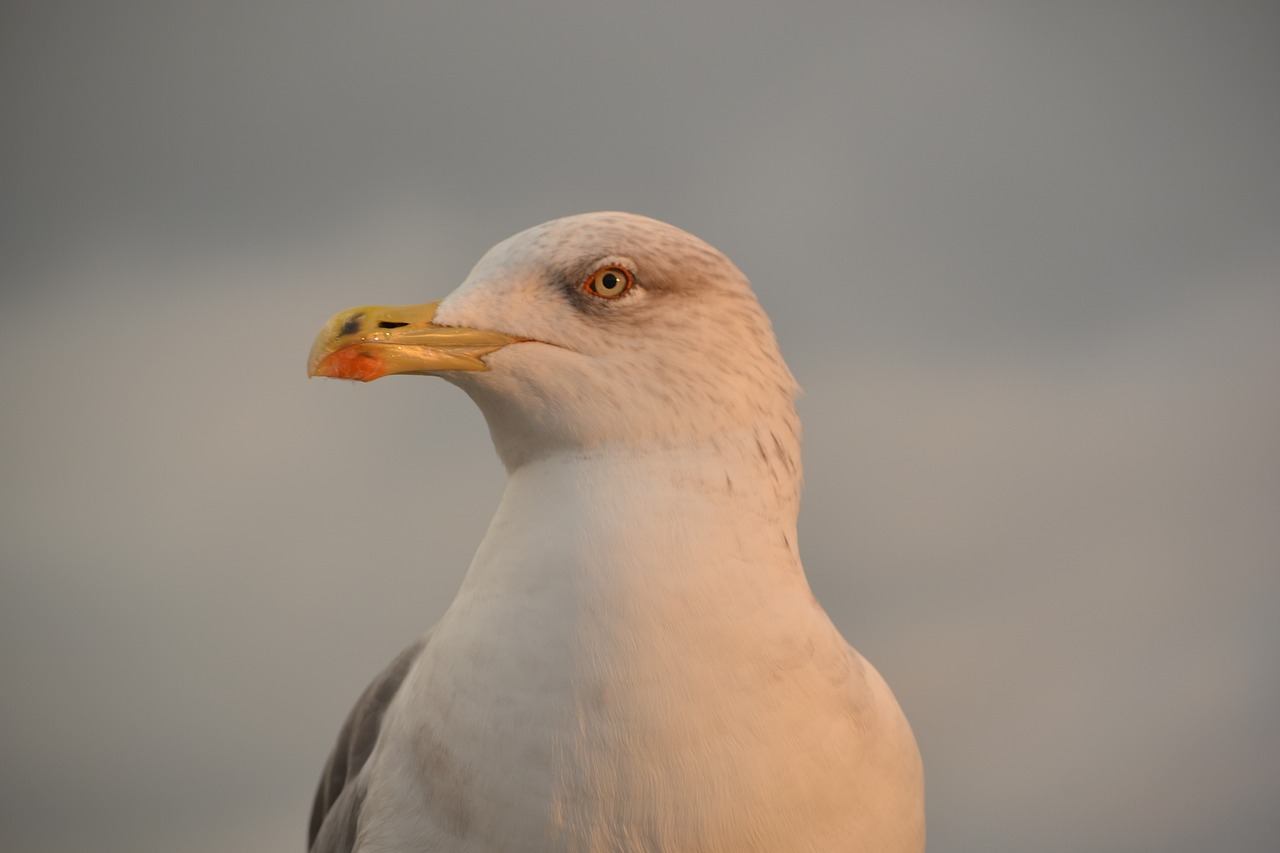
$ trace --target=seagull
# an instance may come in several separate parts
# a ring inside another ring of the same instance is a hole
[[[884,679],[841,636],[810,590],[799,557],[796,528],[802,478],[795,382],[745,275],[721,252],[674,226],[632,214],[605,211],[557,219],[519,233],[488,250],[458,289],[439,302],[402,307],[368,306],[340,312],[322,328],[309,355],[309,375],[370,381],[394,374],[437,375],[462,388],[481,409],[508,479],[502,500],[453,602],[441,620],[376,678],[352,709],[322,775],[310,824],[311,853],[408,851],[552,853],[742,853],[746,851],[905,853],[924,850],[923,771],[913,732]]]

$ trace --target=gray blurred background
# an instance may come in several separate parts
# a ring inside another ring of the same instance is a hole
[[[880,2],[876,3],[40,2],[0,5],[0,217],[0,561],[0,849],[7,851],[301,851],[312,786],[347,708],[371,675],[447,608],[504,483],[480,415],[445,382],[403,376],[365,386],[304,379],[311,336],[335,310],[368,302],[423,302],[449,292],[491,243],[545,219],[595,209],[624,209],[671,221],[718,245],[751,276],[803,387],[808,482],[800,532],[810,580],[842,631],[888,678],[914,725],[927,763],[930,851],[1275,851],[1280,839],[1280,100],[1280,8],[1273,3]]]

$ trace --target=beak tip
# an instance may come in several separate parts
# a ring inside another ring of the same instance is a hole
[[[309,363],[308,372],[309,377],[321,376],[326,378],[349,379],[367,382],[386,376],[389,372],[386,364],[375,355],[368,352],[359,345],[345,347],[313,360]]]

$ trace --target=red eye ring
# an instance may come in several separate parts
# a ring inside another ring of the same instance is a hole
[[[583,289],[595,296],[607,299],[618,299],[627,293],[634,284],[634,278],[631,272],[624,267],[616,266],[606,266],[597,270],[584,281]]]

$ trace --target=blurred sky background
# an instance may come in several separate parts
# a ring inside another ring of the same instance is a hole
[[[802,552],[813,587],[843,632],[885,674],[912,721],[926,759],[931,851],[1273,851],[1280,843],[1280,9],[1272,2],[421,2],[37,2],[0,4],[0,360],[0,850],[14,851],[301,851],[312,789],[344,715],[368,679],[447,608],[504,484],[481,417],[465,395],[442,381],[403,376],[365,386],[304,379],[304,360],[314,333],[333,312],[356,304],[424,302],[450,292],[489,245],[534,223],[581,211],[619,208],[671,221],[720,247],[751,277],[802,386],[808,482],[801,521]]]

